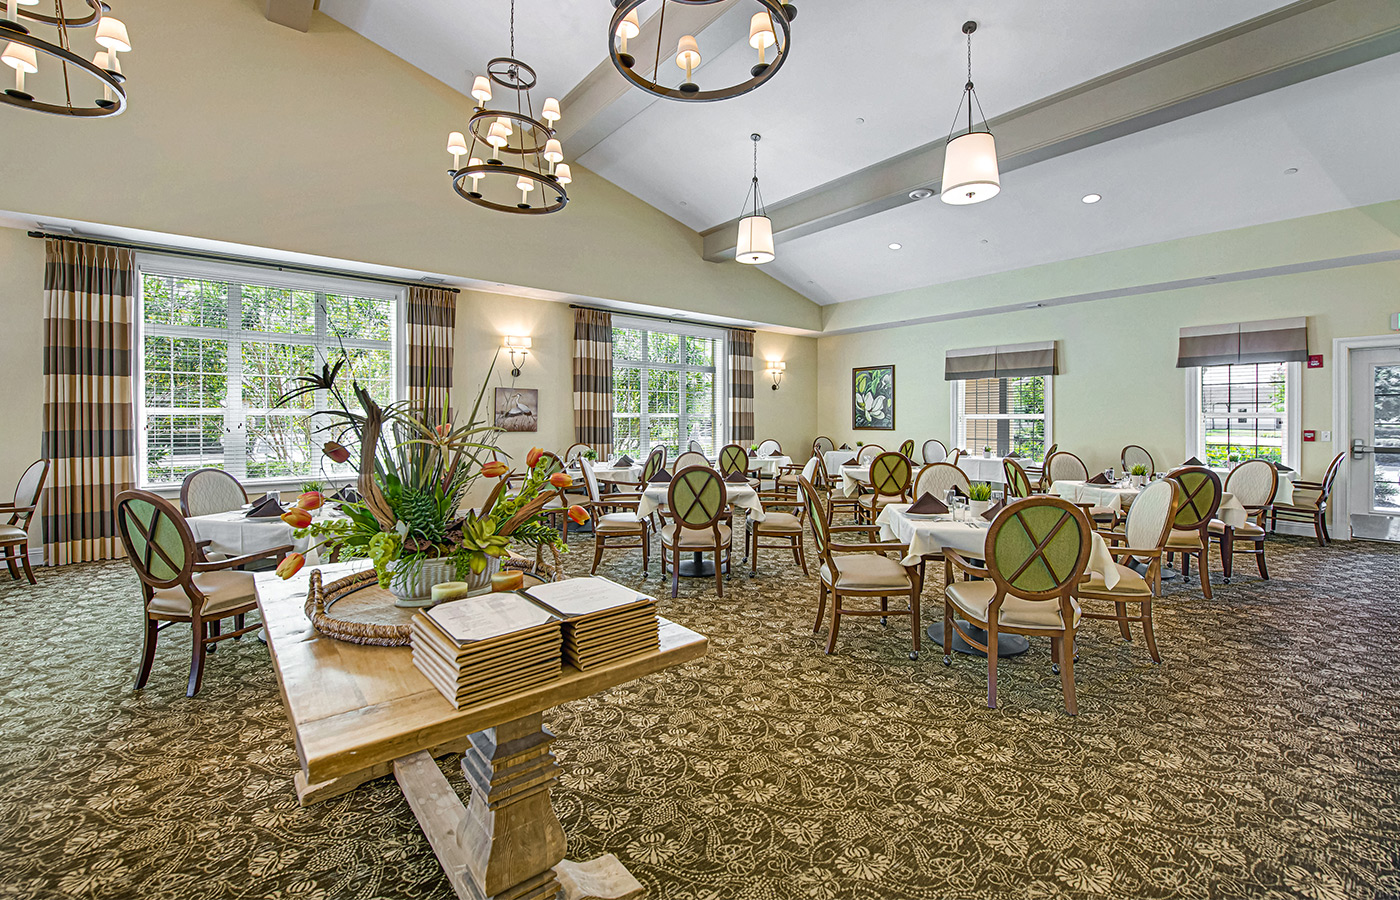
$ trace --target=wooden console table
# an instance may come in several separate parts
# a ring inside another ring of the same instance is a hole
[[[285,582],[269,572],[257,575],[258,600],[279,687],[291,724],[301,769],[293,776],[298,797],[304,806],[343,794],[372,779],[394,775],[458,896],[464,900],[532,900],[555,897],[561,888],[554,869],[565,857],[566,839],[548,796],[559,769],[548,746],[555,738],[542,724],[542,711],[705,655],[707,638],[662,618],[660,650],[584,672],[565,665],[562,678],[491,703],[457,710],[414,668],[409,649],[362,646],[337,641],[316,633],[304,613],[310,568]],[[472,786],[469,804],[463,804],[433,758],[461,751],[463,772]],[[366,568],[361,561],[319,567],[327,582]]]

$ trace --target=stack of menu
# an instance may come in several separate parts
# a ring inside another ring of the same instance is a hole
[[[659,635],[655,599],[602,577],[587,577],[533,586],[520,592],[563,619],[563,645],[565,662],[581,670],[597,668],[629,656],[659,650]]]
[[[457,709],[479,705],[557,678],[561,675],[561,624],[558,616],[516,593],[502,592],[444,603],[414,615],[411,626],[412,659],[416,666]]]

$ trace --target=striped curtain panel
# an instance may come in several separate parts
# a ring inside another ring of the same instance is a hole
[[[743,444],[750,443],[755,439],[754,404],[753,351],[754,336],[752,332],[738,329],[730,329],[727,333],[727,340],[730,371],[730,442]]]
[[[453,361],[457,294],[451,291],[414,286],[409,289],[406,317],[408,358],[407,371],[409,400],[416,406],[427,407],[430,422],[440,422],[445,409],[450,418],[450,392],[453,381]]]
[[[47,566],[123,557],[115,526],[115,496],[136,486],[136,439],[132,381],[135,266],[132,250],[50,239],[46,246],[44,310],[45,335],[43,456],[53,464],[43,498],[44,555]]]
[[[603,459],[612,453],[613,446],[613,418],[614,406],[612,362],[613,356],[611,314],[605,311],[580,308],[575,310],[575,328],[573,362],[573,393],[575,441],[590,445]]]

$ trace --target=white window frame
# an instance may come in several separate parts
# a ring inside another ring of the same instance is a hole
[[[144,341],[147,329],[144,319],[144,274],[170,275],[231,283],[264,285],[278,288],[350,295],[391,301],[394,309],[389,342],[393,369],[394,400],[406,396],[407,356],[401,337],[406,334],[406,289],[374,282],[215,261],[204,261],[152,253],[137,254],[135,329],[135,407],[136,411],[138,483],[141,488],[163,493],[178,493],[179,485],[166,482],[150,482],[147,477],[147,413],[145,399]],[[223,408],[227,430],[231,422],[242,423],[246,417],[241,402],[235,405],[232,399],[241,395],[241,366],[232,352],[227,370],[229,405]],[[311,476],[287,476],[268,478],[238,478],[245,487],[273,489],[300,485]],[[317,305],[317,336],[277,334],[273,337],[280,343],[320,346],[325,343],[323,309]],[[215,329],[178,326],[157,326],[152,333],[177,337],[209,338],[215,335]],[[345,347],[352,349],[378,349],[383,342],[345,339]],[[232,344],[241,341],[241,329],[226,328],[217,332]],[[243,454],[243,443],[235,441],[225,448],[225,460]],[[238,303],[229,302],[230,322],[239,313]]]
[[[612,318],[612,328],[704,338],[715,341],[714,378],[716,401],[716,452],[730,441],[730,377],[727,333],[725,329],[688,323],[663,321],[615,314]],[[641,378],[638,416],[639,434],[647,434],[649,430],[646,377]],[[703,372],[711,367],[684,364],[654,363],[647,361],[640,366],[644,373],[647,368],[685,372]],[[680,390],[681,409],[679,415],[682,426],[688,418],[684,408],[685,390]],[[649,444],[639,451],[644,454],[651,452]],[[685,452],[686,441],[682,440],[681,452]],[[625,360],[625,364],[632,364],[637,361]],[[648,345],[643,341],[644,352]],[[619,362],[614,356],[614,366]]]
[[[970,454],[980,453],[980,448],[966,447],[965,380],[955,380],[951,382],[951,413],[950,432],[953,436],[955,446],[964,449]],[[1042,454],[1054,444],[1053,425],[1053,415],[1054,375],[1044,375],[1044,408],[1044,443]],[[976,416],[977,419],[1023,419],[1036,417],[1023,415],[998,415]]]
[[[1282,461],[1285,466],[1298,469],[1301,458],[1301,362],[1294,361],[1285,363],[1285,411],[1286,429]],[[1201,408],[1202,366],[1185,367],[1186,397],[1185,458],[1207,459],[1205,445],[1205,431],[1202,427],[1203,413]]]

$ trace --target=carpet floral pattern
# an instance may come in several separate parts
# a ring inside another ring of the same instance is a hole
[[[710,900],[1118,897],[1163,898],[1380,898],[1400,896],[1400,604],[1396,595],[1400,548],[1355,542],[1322,549],[1301,538],[1269,539],[1271,582],[1239,575],[1206,602],[1195,583],[1173,582],[1157,608],[1161,667],[1107,623],[1089,623],[1082,633],[1077,677],[1080,716],[1066,717],[1044,639],[1000,667],[999,710],[985,708],[985,662],[960,656],[946,669],[931,643],[911,662],[906,621],[848,620],[832,657],[812,631],[816,587],[786,557],[768,551],[757,579],[736,573],[720,600],[710,579],[682,584],[680,598],[661,597],[662,614],[710,636],[709,657],[559,709],[547,716],[563,771],[553,798],[575,860],[615,852],[656,898]],[[39,586],[0,585],[0,898],[451,898],[450,889],[392,778],[310,808],[299,807],[290,780],[297,760],[264,644],[225,642],[209,660],[200,696],[184,698],[189,637],[171,629],[146,690],[129,689],[139,642],[136,580],[124,563],[41,571]],[[606,558],[604,573],[661,593],[655,559],[649,580],[638,580],[639,552]],[[584,572],[592,547],[586,534],[575,538],[567,567]],[[925,591],[925,625],[941,614],[937,579]],[[465,791],[455,758],[443,770]]]

